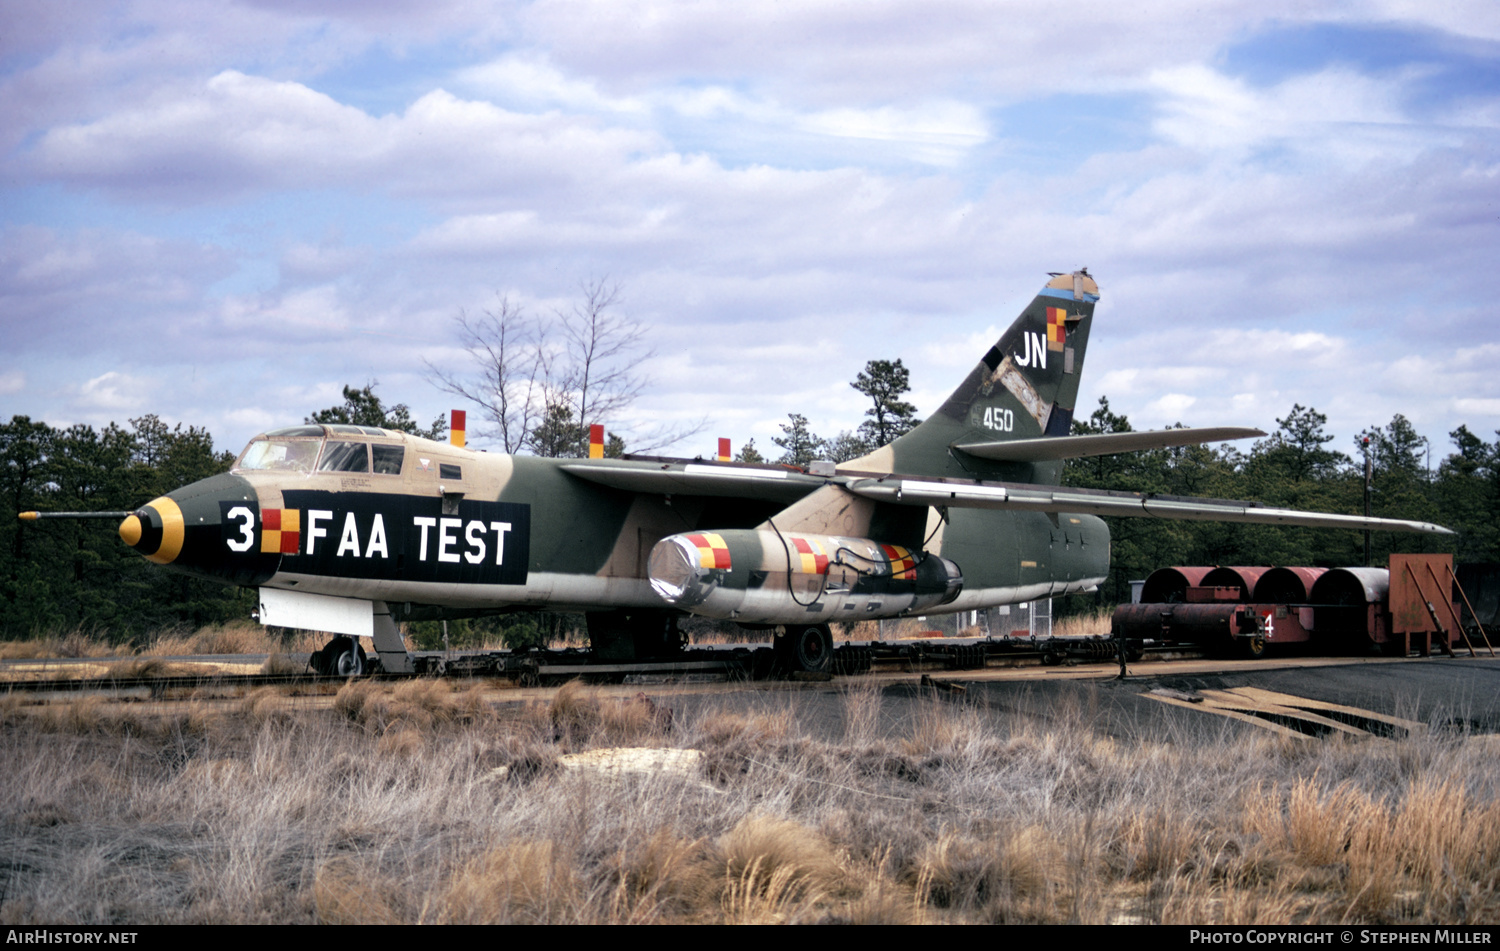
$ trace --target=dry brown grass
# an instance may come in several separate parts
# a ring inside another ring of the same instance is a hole
[[[0,642],[0,660],[20,660],[42,658],[81,658],[114,656],[119,652],[108,643],[107,633],[79,628],[68,632],[39,636],[23,640]]]
[[[844,723],[813,734],[800,695],[765,694],[734,709],[710,706],[665,725],[664,705],[571,685],[544,703],[498,707],[478,691],[431,680],[345,684],[332,712],[301,709],[276,689],[258,690],[234,705],[178,707],[165,716],[144,705],[88,698],[46,705],[6,698],[0,704],[0,920],[24,923],[191,922],[511,923],[924,922],[1362,923],[1491,922],[1500,916],[1500,783],[1488,741],[1460,735],[1299,743],[1207,731],[1155,739],[1104,737],[1091,707],[989,715],[981,708],[918,698],[893,711],[891,696],[861,686],[843,694]],[[626,745],[701,749],[711,783],[664,769],[621,777],[555,765],[561,755]]]
[[[831,846],[814,830],[795,822],[763,814],[753,814],[744,818],[719,840],[717,849],[726,881],[732,885],[753,881],[768,886],[772,878],[783,872],[781,890],[790,893],[797,893],[812,889],[827,890],[835,885],[842,871],[838,857]]]
[[[1108,636],[1111,632],[1113,608],[1100,608],[1091,612],[1054,619],[1052,626],[1052,636],[1062,637],[1075,636]]]
[[[286,652],[306,653],[320,649],[329,639],[327,635],[301,631],[289,631],[286,640],[269,629],[251,621],[238,621],[206,626],[191,632],[172,631],[163,633],[152,639],[139,653],[149,656],[271,654]]]
[[[659,706],[643,692],[629,698],[606,697],[601,692],[575,680],[558,689],[549,707],[549,716],[560,745],[568,749],[592,746],[654,746],[672,729],[671,709]]]
[[[306,659],[298,660],[285,653],[273,653],[265,660],[260,672],[265,675],[278,676],[290,676],[305,673],[310,669]]]
[[[156,657],[199,655],[217,655],[307,653],[320,649],[329,639],[328,635],[305,631],[288,631],[282,634],[247,620],[210,625],[194,630],[174,628],[153,632],[140,643],[125,642],[115,643],[107,630],[77,628],[70,631],[41,634],[24,640],[0,642],[0,659],[11,660],[50,658],[85,658],[135,656]]]
[[[448,681],[425,678],[418,678],[399,682],[394,685],[368,680],[347,682],[336,695],[333,703],[336,710],[350,720],[379,736],[406,731],[422,734],[444,725],[472,724],[493,717],[493,712],[483,698],[481,686],[473,685],[461,690]]]
[[[479,924],[555,924],[578,923],[588,920],[591,902],[584,883],[579,879],[575,862],[556,841],[521,841],[504,844],[469,862],[447,883],[438,905],[437,921],[444,923]]]
[[[1068,848],[1041,824],[1030,824],[1018,829],[1004,826],[985,838],[948,830],[931,843],[906,874],[919,898],[929,905],[969,919],[1001,923],[1051,923],[1068,921],[1074,907],[1069,895]]]
[[[1316,776],[1299,779],[1284,793],[1258,787],[1247,799],[1246,828],[1289,867],[1306,869],[1302,882],[1347,893],[1349,913],[1366,920],[1395,921],[1413,917],[1450,921],[1455,913],[1466,919],[1477,898],[1481,907],[1492,906],[1500,877],[1500,833],[1495,829],[1500,807],[1494,800],[1476,801],[1461,782],[1452,777],[1429,775],[1411,780],[1399,796],[1383,800],[1344,782],[1330,788],[1319,784]]]
[[[399,896],[382,894],[375,883],[376,877],[370,869],[353,859],[341,856],[327,861],[317,869],[312,888],[312,899],[318,922],[328,924],[349,924],[370,925],[399,924],[402,920],[391,906],[392,899],[399,900]]]
[[[615,887],[610,900],[610,920],[626,923],[647,923],[655,921],[687,920],[716,885],[707,845],[704,840],[683,838],[665,827],[654,832],[634,849],[622,844],[614,860]]]
[[[903,750],[914,756],[940,756],[957,752],[962,747],[985,734],[979,727],[979,713],[971,708],[950,703],[935,697],[920,706],[910,728],[910,733],[902,742]]]
[[[891,874],[887,854],[850,870],[850,878],[860,883],[859,887],[848,896],[841,907],[828,914],[821,921],[828,923],[844,923],[858,925],[905,925],[924,924],[929,921],[926,902],[916,889],[908,887],[897,881]]]
[[[158,658],[149,657],[115,662],[106,668],[105,677],[116,681],[149,680],[177,676],[185,671],[180,665],[172,665]]]

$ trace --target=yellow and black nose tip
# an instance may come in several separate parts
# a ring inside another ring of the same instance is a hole
[[[182,512],[176,501],[164,495],[152,501],[124,519],[119,526],[119,534],[122,540],[149,560],[159,564],[168,564],[174,561],[182,551],[185,535],[185,526]]]

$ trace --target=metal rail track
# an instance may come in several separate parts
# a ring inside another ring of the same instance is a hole
[[[588,650],[475,653],[458,655],[424,654],[424,676],[511,681],[526,686],[556,684],[580,677],[598,682],[620,682],[631,675],[672,679],[710,677],[732,682],[752,679],[828,680],[831,676],[857,676],[872,671],[903,671],[911,674],[1050,665],[1068,662],[1114,663],[1113,641],[1092,638],[1069,644],[1047,643],[1041,650],[961,641],[842,645],[835,652],[832,673],[819,675],[778,671],[770,648],[745,646],[686,651],[681,659],[656,663],[595,663]],[[350,679],[405,679],[411,675],[366,674],[364,678],[347,678],[308,671],[294,674],[230,674],[221,672],[184,675],[112,675],[102,677],[0,681],[0,694],[98,694],[162,699],[170,694],[211,688],[228,692],[266,686],[339,687]],[[1203,657],[1203,652],[1191,645],[1149,646],[1132,651],[1132,662],[1147,658],[1155,661]]]

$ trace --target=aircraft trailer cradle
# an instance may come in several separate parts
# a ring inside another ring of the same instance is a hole
[[[367,674],[503,677],[528,685],[576,677],[615,679],[629,675],[666,676],[720,675],[733,680],[864,674],[880,667],[910,670],[968,670],[1030,661],[1053,665],[1065,659],[1085,661],[1111,660],[1119,654],[1119,642],[1105,636],[1044,638],[929,638],[895,641],[854,641],[834,644],[828,625],[807,625],[779,630],[772,642],[685,647],[647,659],[616,659],[594,648],[437,651],[409,651],[389,613],[374,613],[371,635],[375,657],[368,656],[357,635],[341,634],[309,659],[315,673],[339,678]],[[1125,646],[1130,659],[1140,659],[1144,645],[1134,641]]]
[[[632,676],[670,676],[721,675],[729,680],[798,679],[864,675],[880,668],[910,671],[974,670],[1033,662],[1051,666],[1064,661],[1109,661],[1117,657],[1119,648],[1115,641],[1104,636],[1013,641],[953,639],[894,642],[847,642],[834,647],[825,670],[798,669],[776,645],[753,644],[685,649],[676,660],[655,662],[603,663],[588,649],[460,652],[412,652],[413,673],[443,676],[502,676],[528,685],[578,677],[609,680]],[[1142,656],[1142,645],[1128,645],[1128,656],[1134,661]]]

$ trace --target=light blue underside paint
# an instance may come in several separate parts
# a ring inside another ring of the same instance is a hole
[[[1040,291],[1040,296],[1054,297],[1071,300],[1075,299],[1074,292],[1069,290],[1045,287]],[[1099,296],[1086,293],[1083,293],[1081,299],[1087,302],[1098,302]]]

